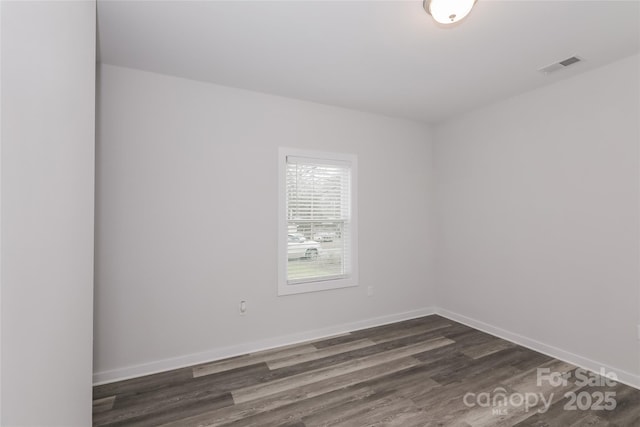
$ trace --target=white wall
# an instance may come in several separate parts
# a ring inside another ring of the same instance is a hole
[[[87,426],[91,424],[93,237],[95,62],[95,2],[8,2],[2,1],[1,138],[2,147],[1,182],[2,277],[1,326],[2,416],[0,424],[4,426]]]
[[[450,311],[575,355],[628,373],[627,378],[640,373],[637,325],[639,321],[639,139],[640,97],[638,55],[610,65],[482,109],[442,124],[435,129],[434,163],[437,189],[437,305]]]
[[[431,164],[430,130],[427,125],[112,66],[101,66],[99,80],[97,164],[95,380],[101,381],[143,373],[280,343],[287,340],[369,323],[419,315],[432,304],[430,212]],[[283,146],[357,154],[359,166],[360,287],[314,293],[277,297],[277,148]],[[249,309],[245,316],[238,316],[238,303],[244,298]],[[368,286],[374,286],[374,296],[365,295]]]

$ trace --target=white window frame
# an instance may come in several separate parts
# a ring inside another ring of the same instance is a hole
[[[279,167],[278,192],[279,196],[278,205],[278,295],[280,296],[344,288],[358,286],[358,224],[357,197],[358,193],[357,176],[357,157],[351,154],[311,151],[285,147],[280,147],[278,163]],[[288,230],[286,189],[287,177],[287,156],[306,158],[330,162],[349,162],[351,171],[351,187],[350,191],[351,213],[350,225],[351,229],[350,248],[351,271],[347,278],[328,279],[292,284],[287,283],[288,249]]]

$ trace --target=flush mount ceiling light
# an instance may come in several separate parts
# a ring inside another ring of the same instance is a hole
[[[477,0],[423,0],[423,7],[433,18],[437,22],[441,24],[452,24],[461,20],[469,14]]]

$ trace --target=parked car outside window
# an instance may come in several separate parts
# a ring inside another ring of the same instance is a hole
[[[320,244],[312,240],[308,240],[303,236],[299,234],[288,234],[288,259],[292,259],[305,258],[313,260],[317,259],[320,253]]]
[[[314,239],[315,241],[322,242],[333,242],[333,241],[335,237],[335,233],[331,232],[319,232],[315,234]]]

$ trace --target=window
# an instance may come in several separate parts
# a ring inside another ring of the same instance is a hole
[[[354,155],[311,152],[280,148],[279,271],[278,294],[283,295],[339,288],[357,285],[357,251],[356,190],[357,163]]]

